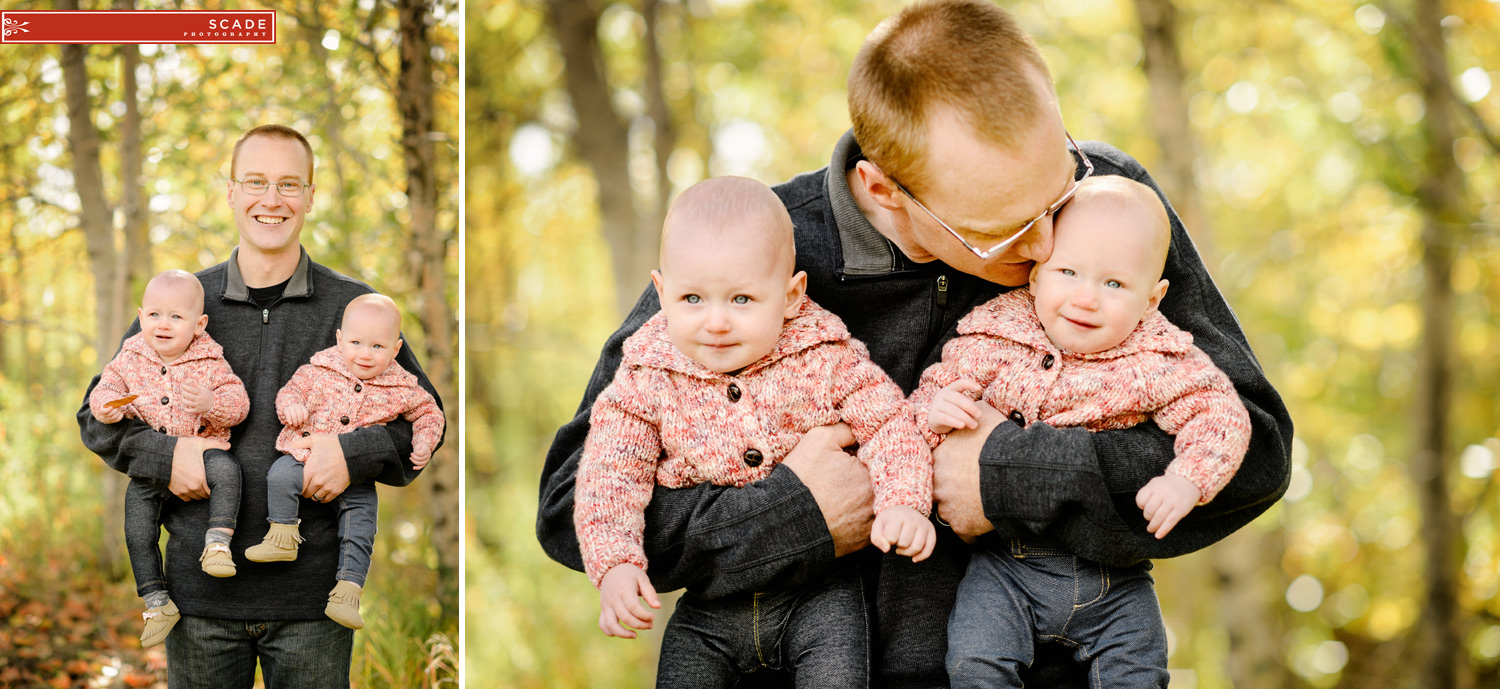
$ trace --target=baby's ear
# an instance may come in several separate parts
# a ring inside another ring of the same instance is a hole
[[[790,279],[787,286],[787,304],[784,314],[784,318],[794,318],[800,310],[807,286],[807,276],[805,271],[797,271]]]
[[[1163,299],[1168,290],[1169,282],[1167,279],[1161,279],[1153,289],[1148,302],[1148,312],[1157,309],[1161,300]]]

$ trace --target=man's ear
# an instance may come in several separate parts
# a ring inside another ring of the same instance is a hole
[[[784,318],[794,318],[800,310],[806,292],[807,276],[805,271],[799,271],[788,280],[786,300],[787,305],[784,314]]]
[[[1148,302],[1148,312],[1157,309],[1160,302],[1164,297],[1167,292],[1169,284],[1169,280],[1162,278],[1153,289]]]
[[[868,160],[862,160],[856,164],[855,169],[858,182],[872,200],[883,208],[894,211],[902,208],[901,203],[896,197],[903,194],[892,179],[880,168]]]

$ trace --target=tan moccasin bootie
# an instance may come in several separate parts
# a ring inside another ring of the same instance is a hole
[[[248,548],[244,554],[248,560],[258,562],[294,561],[297,557],[298,547],[303,540],[299,532],[300,519],[297,523],[289,524],[271,523],[270,528],[261,544]]]
[[[142,615],[145,623],[140,639],[142,648],[148,648],[162,643],[175,625],[180,619],[180,614],[174,602],[169,600],[168,604],[154,608],[150,608]]]
[[[236,572],[236,566],[232,559],[229,547],[225,544],[219,543],[211,543],[206,545],[200,559],[202,570],[209,575],[220,578],[233,577]]]
[[[351,582],[340,580],[330,593],[325,611],[326,615],[343,626],[353,629],[361,629],[364,624],[359,612],[359,608],[362,589]]]

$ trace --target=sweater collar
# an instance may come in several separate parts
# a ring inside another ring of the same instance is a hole
[[[827,194],[832,206],[843,255],[843,273],[847,275],[883,275],[895,272],[900,264],[897,249],[872,224],[860,209],[849,186],[846,173],[860,160],[865,159],[851,129],[840,138],[835,148],[826,176]]]
[[[205,331],[193,339],[186,350],[172,364],[167,364],[161,360],[159,354],[146,343],[146,333],[140,333],[126,340],[123,347],[126,351],[135,353],[146,358],[157,365],[174,366],[195,360],[203,359],[222,358],[223,354],[222,346],[212,339]]]
[[[310,259],[304,247],[299,246],[299,262],[282,294],[282,298],[311,296],[312,288],[309,278]],[[238,246],[232,252],[227,264],[227,278],[221,298],[239,301],[250,301],[249,289],[244,280],[237,261]]]
[[[821,344],[848,340],[850,335],[846,327],[838,317],[805,297],[797,315],[784,321],[782,332],[775,348],[769,353],[744,369],[736,376],[715,372],[692,360],[675,347],[669,339],[665,312],[659,312],[625,342],[623,365],[660,369],[707,379],[725,379],[749,375],[770,366],[780,360]]]
[[[1125,357],[1145,352],[1153,352],[1179,355],[1188,353],[1192,347],[1192,334],[1173,326],[1158,310],[1153,309],[1122,343],[1110,349],[1095,353],[1083,354],[1058,349],[1047,337],[1035,312],[1035,300],[1028,288],[1020,287],[1000,296],[976,308],[961,320],[957,330],[960,335],[983,334],[1009,340],[1041,351],[1058,352],[1074,358],[1089,360],[1105,360]]]
[[[416,376],[408,372],[396,361],[392,360],[387,370],[374,378],[367,380],[360,380],[349,371],[336,345],[315,353],[311,358],[310,364],[333,372],[348,380],[367,385],[393,387],[411,387],[417,384]]]

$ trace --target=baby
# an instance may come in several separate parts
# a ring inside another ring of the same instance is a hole
[[[412,464],[424,468],[441,439],[446,420],[431,394],[419,386],[417,378],[393,360],[402,345],[400,311],[390,297],[367,293],[352,300],[344,309],[341,328],[336,331],[337,345],[314,354],[309,364],[302,365],[275,398],[278,416],[284,425],[275,446],[286,454],[275,462],[267,475],[269,530],[261,544],[246,549],[246,559],[257,562],[294,561],[301,541],[298,498],[303,491],[303,465],[311,450],[291,447],[292,440],[313,434],[342,433],[403,418],[413,423]],[[336,498],[339,508],[340,568],[324,614],[347,628],[362,629],[359,602],[370,564],[377,522],[378,502],[374,484],[352,484]]]
[[[250,401],[243,384],[224,359],[222,348],[204,331],[209,317],[204,312],[204,288],[194,275],[182,270],[168,270],[155,275],[147,284],[138,313],[140,332],[124,341],[118,354],[105,368],[89,399],[90,412],[102,423],[113,424],[127,417],[140,419],[162,433],[177,437],[198,436],[228,442],[231,428],[245,419]],[[145,648],[161,643],[181,617],[168,592],[159,547],[160,515],[167,500],[174,497],[166,482],[136,477],[131,479],[125,496],[125,536],[137,590],[147,604],[140,644]],[[215,577],[232,577],[237,570],[228,547],[237,521],[241,480],[238,462],[227,452],[212,448],[203,453],[210,517],[201,560],[203,572]]]
[[[629,638],[652,625],[654,616],[638,603],[641,596],[655,609],[661,605],[645,572],[644,513],[656,485],[677,489],[705,482],[739,488],[768,477],[810,428],[846,422],[859,442],[858,456],[871,472],[876,513],[871,540],[883,550],[922,561],[935,547],[935,530],[930,521],[931,458],[900,391],[837,317],[805,298],[807,274],[795,271],[793,229],[787,211],[769,187],[747,178],[725,177],[707,180],[684,191],[671,208],[664,223],[659,269],[651,274],[663,310],[624,343],[624,361],[591,410],[591,425],[578,471],[574,519],[585,568],[601,594],[600,628],[608,635]],[[867,686],[868,636],[860,579],[846,567],[805,588],[705,599],[690,591],[683,596],[663,636],[657,686],[732,686],[741,674],[787,662],[799,686]]]
[[[958,324],[958,337],[945,344],[942,361],[927,370],[911,399],[921,431],[934,448],[954,429],[978,427],[976,395],[1020,425],[1039,422],[1057,427],[1080,426],[1092,431],[1126,428],[1150,419],[1175,437],[1175,457],[1164,474],[1149,481],[1135,497],[1153,534],[1162,539],[1194,506],[1208,502],[1230,481],[1248,448],[1250,420],[1230,381],[1192,341],[1191,335],[1173,326],[1156,308],[1169,286],[1161,277],[1170,241],[1170,226],[1162,203],[1151,188],[1119,176],[1086,179],[1055,221],[1055,246],[1048,261],[1033,266],[1030,288],[1013,290],[975,309]],[[1054,539],[1040,536],[975,550],[950,619],[948,668],[953,687],[1020,687],[1017,669],[1033,662],[1035,641],[1060,641],[1074,647],[1080,661],[1091,662],[1099,686],[1166,686],[1165,632],[1147,561],[1131,567],[1110,567],[1077,558]]]

